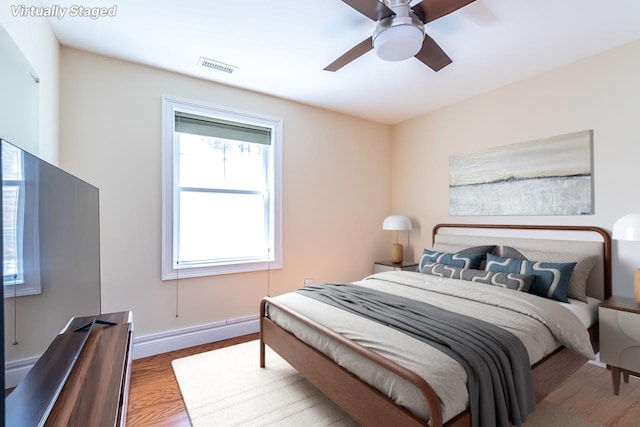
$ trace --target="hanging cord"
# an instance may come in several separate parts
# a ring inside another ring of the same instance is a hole
[[[268,283],[267,296],[271,297],[271,266],[270,247],[268,250]]]
[[[18,275],[17,272],[20,271],[21,265],[20,258],[16,258],[16,271],[13,275],[13,294],[14,322],[13,326],[14,330],[14,336],[13,345],[18,345],[17,334],[17,279]],[[17,239],[14,239],[13,246],[13,253],[17,255],[19,253],[18,248],[18,243]],[[3,292],[4,295],[4,289]]]
[[[17,345],[18,344],[17,337],[17,287],[16,283],[17,279],[17,274],[14,274],[13,277],[14,281],[13,286],[13,294],[14,316],[14,338],[13,345]]]
[[[179,316],[179,261],[176,261],[176,300],[175,313],[175,317],[178,318]]]

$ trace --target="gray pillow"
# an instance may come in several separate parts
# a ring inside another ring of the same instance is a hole
[[[590,274],[597,260],[596,256],[577,255],[565,253],[520,249],[507,246],[499,246],[497,255],[506,258],[543,262],[564,263],[576,263],[570,278],[568,286],[567,295],[570,298],[576,299],[586,303],[587,302],[586,291],[587,282]]]
[[[496,246],[497,245],[484,245],[482,246],[476,246],[470,247],[460,250],[457,251],[457,253],[464,254],[472,254],[487,253],[491,253],[495,250]]]
[[[454,266],[443,264],[428,262],[421,269],[422,273],[441,277],[450,278],[487,284],[520,291],[527,292],[531,285],[535,277],[534,275],[487,271],[481,270],[459,268]]]

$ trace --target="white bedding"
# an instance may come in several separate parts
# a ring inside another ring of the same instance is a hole
[[[575,314],[584,325],[588,328],[594,325],[598,322],[598,308],[601,301],[595,298],[587,297],[587,303],[570,298],[568,303],[557,302]]]
[[[453,311],[472,316],[504,328],[517,336],[526,346],[532,365],[563,345],[589,358],[594,357],[585,323],[559,303],[532,295],[487,285],[431,276],[413,272],[398,272],[394,271],[372,275],[356,284],[416,299]],[[443,420],[447,421],[468,407],[468,399],[466,384],[467,375],[463,367],[448,356],[420,341],[377,323],[293,292],[276,297],[277,301],[400,364],[425,378],[443,402]],[[408,408],[423,419],[428,419],[428,408],[416,389],[407,382],[331,341],[282,312],[270,307],[269,316],[272,320],[367,382],[385,393],[397,403]]]

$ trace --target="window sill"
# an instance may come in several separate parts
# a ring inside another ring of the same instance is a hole
[[[198,267],[185,267],[162,272],[162,280],[173,280],[185,278],[203,277],[210,276],[244,273],[259,271],[268,271],[282,268],[281,263],[275,262],[269,262],[263,261],[261,262],[253,262],[217,265],[210,265]]]

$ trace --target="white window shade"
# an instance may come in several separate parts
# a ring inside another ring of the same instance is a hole
[[[224,139],[269,145],[271,144],[271,129],[245,123],[234,122],[178,111],[175,112],[175,132],[186,133],[203,136],[216,137]]]

